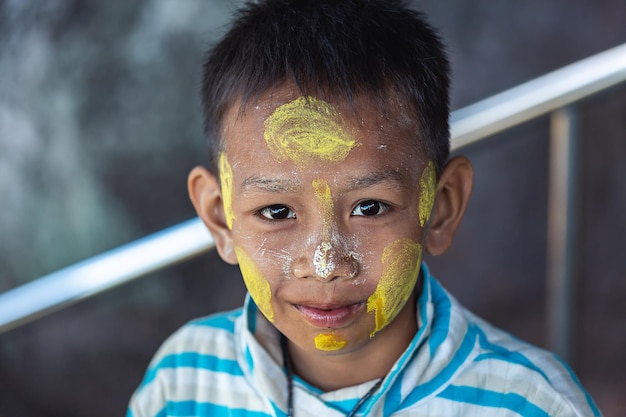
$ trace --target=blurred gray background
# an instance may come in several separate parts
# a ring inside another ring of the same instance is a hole
[[[186,194],[186,176],[191,167],[205,161],[198,93],[203,51],[225,30],[231,14],[240,2],[233,0],[98,1],[94,0],[0,0],[0,293],[68,265],[195,216]],[[175,329],[192,318],[241,305],[244,289],[237,270],[222,263],[213,252],[178,266],[172,267],[0,335],[0,416],[123,416],[127,402],[158,345]],[[499,135],[465,152],[476,166],[475,189],[466,218],[452,249],[443,257],[426,259],[436,276],[469,308],[521,338],[545,347],[545,294],[548,145],[549,125],[547,116]],[[582,279],[579,359],[573,365],[606,416],[626,415],[626,201],[626,85],[579,103],[581,145]],[[626,3],[622,0],[487,1],[418,0],[415,7],[426,12],[447,41],[454,70],[453,108],[459,108],[543,74],[626,41]]]

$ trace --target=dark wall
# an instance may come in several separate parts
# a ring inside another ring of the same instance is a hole
[[[194,216],[185,191],[188,169],[205,160],[198,99],[199,69],[204,50],[221,32],[239,1],[211,0],[110,2],[57,0],[48,2],[0,0],[0,271],[0,292],[62,267]],[[154,351],[168,334],[191,318],[240,305],[245,291],[237,270],[222,263],[213,253],[149,276],[0,336],[0,416],[106,416],[122,414]],[[453,248],[443,257],[427,259],[436,276],[465,304],[494,323],[533,343],[545,346],[546,227],[549,119],[545,117],[493,137],[475,148],[464,150],[475,165],[475,188],[468,212]],[[626,323],[626,260],[621,251],[626,245],[626,85],[586,100],[577,105],[581,143],[582,287],[579,329],[579,360],[573,365],[607,416],[625,414]],[[414,1],[440,30],[449,45],[454,72],[453,106],[460,107],[626,41],[626,3],[618,0],[481,1]]]

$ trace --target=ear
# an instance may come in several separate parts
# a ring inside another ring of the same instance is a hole
[[[462,219],[471,194],[473,179],[473,168],[467,158],[460,156],[451,159],[444,169],[438,182],[435,204],[433,209],[425,246],[426,252],[432,255],[439,255],[445,253],[452,243],[453,238]]]
[[[232,236],[232,231],[228,228],[224,209],[222,195],[218,179],[204,167],[196,167],[191,170],[188,179],[188,191],[192,202],[198,215],[209,230],[213,237],[220,257],[226,262],[230,264],[237,264]]]

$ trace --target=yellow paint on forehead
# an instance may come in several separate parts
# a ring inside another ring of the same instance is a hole
[[[271,292],[270,285],[252,259],[243,249],[236,247],[235,252],[246,287],[259,309],[270,322],[274,322],[274,312],[271,303]]]
[[[316,336],[314,340],[315,345],[318,350],[327,351],[333,351],[338,350],[343,348],[347,345],[347,341],[337,335],[331,334],[325,334],[321,333]]]
[[[388,325],[397,315],[405,305],[413,290],[417,280],[421,261],[422,251],[421,245],[408,238],[402,238],[387,245],[383,251],[382,258],[383,272],[376,289],[367,302],[367,311],[375,313],[375,330],[371,332],[370,337]]]
[[[355,141],[343,127],[339,114],[333,106],[322,100],[312,97],[301,97],[280,106],[265,120],[264,138],[274,158],[279,162],[291,160],[300,170],[313,163],[324,162],[339,162],[344,160],[355,145]]]
[[[436,193],[436,170],[433,162],[430,161],[423,171],[420,180],[420,190],[419,213],[419,217],[420,225],[423,227],[430,217],[434,205]]]
[[[232,229],[233,222],[235,218],[232,206],[233,175],[232,170],[225,153],[221,152],[219,155],[219,171],[220,181],[223,203],[227,225],[229,229]]]

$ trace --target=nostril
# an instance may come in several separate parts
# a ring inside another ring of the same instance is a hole
[[[355,256],[351,254],[344,254],[339,256],[335,255],[332,259],[332,266],[333,268],[330,275],[324,278],[327,279],[340,279],[342,278],[353,279],[357,277],[360,271],[359,266],[359,262]]]
[[[299,278],[307,278],[311,276],[310,261],[301,256],[295,259],[291,263],[291,271],[294,277]]]
[[[359,273],[359,263],[357,259],[351,255],[348,255],[344,257],[344,262],[346,262],[350,267],[349,272],[348,274],[349,278],[355,278]]]

